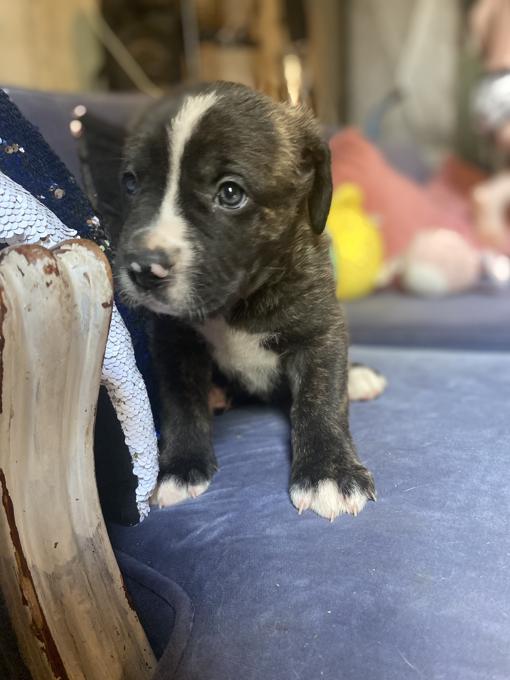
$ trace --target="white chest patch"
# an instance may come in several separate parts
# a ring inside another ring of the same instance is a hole
[[[243,331],[236,330],[229,326],[224,319],[219,318],[208,320],[197,328],[209,344],[211,348],[212,355],[218,366],[227,377],[235,378],[251,393],[263,396],[268,395],[275,383],[279,373],[279,356],[273,351],[266,349],[263,345],[271,335],[262,333],[254,334]]]

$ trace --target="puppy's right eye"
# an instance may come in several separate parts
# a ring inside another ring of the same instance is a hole
[[[125,171],[122,176],[122,185],[125,192],[130,195],[133,195],[136,191],[138,187],[138,181],[136,176],[134,172],[130,171]]]
[[[216,200],[220,206],[226,209],[233,210],[239,209],[245,205],[247,199],[245,191],[240,185],[233,181],[228,180],[221,183],[216,196]]]

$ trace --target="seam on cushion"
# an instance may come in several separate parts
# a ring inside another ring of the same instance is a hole
[[[166,676],[167,668],[167,656],[171,657],[169,647],[167,647],[160,658],[154,674],[152,680],[171,680],[171,678],[178,680],[177,674],[180,670],[184,661],[187,657],[187,650],[189,646],[192,632],[192,625],[190,628],[188,637],[180,655],[173,666],[170,666],[171,670],[171,676]]]
[[[166,666],[165,671],[171,675],[177,671],[192,633],[194,618],[194,609],[192,601],[187,592],[178,584],[143,562],[120,550],[114,549],[115,554],[123,573],[128,578],[140,586],[166,602],[175,611],[175,623],[168,642],[161,657]],[[156,583],[165,585],[163,590],[156,587]]]

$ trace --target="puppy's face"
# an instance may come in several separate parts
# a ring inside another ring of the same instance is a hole
[[[190,319],[202,319],[224,309],[269,272],[276,253],[292,247],[292,234],[298,223],[307,222],[312,232],[320,233],[324,228],[331,197],[331,180],[328,149],[319,137],[314,122],[307,113],[278,104],[240,85],[220,83],[185,99],[176,113],[162,103],[139,125],[127,144],[122,180],[125,194],[126,215],[116,264],[121,291],[128,302],[134,305],[143,305],[157,312]]]

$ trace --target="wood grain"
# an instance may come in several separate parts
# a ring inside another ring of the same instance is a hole
[[[128,601],[101,515],[95,480],[92,445],[95,414],[102,363],[110,319],[112,294],[111,271],[100,249],[85,241],[72,241],[51,252],[37,245],[10,248],[0,256],[0,395],[0,479],[2,502],[0,517],[0,583],[22,656],[35,680],[57,679],[88,680],[142,680],[150,677],[156,662],[136,615]]]

